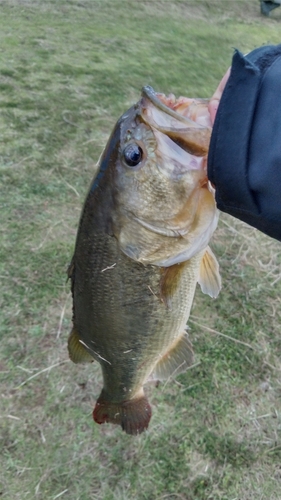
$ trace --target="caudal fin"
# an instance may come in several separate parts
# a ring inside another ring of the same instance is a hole
[[[148,428],[149,423],[152,413],[151,408],[147,399],[144,395],[138,398],[118,403],[111,402],[107,400],[103,390],[94,408],[93,415],[94,421],[99,424],[110,423],[120,425],[127,434],[136,435],[141,433]]]

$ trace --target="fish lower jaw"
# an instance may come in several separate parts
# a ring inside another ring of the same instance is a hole
[[[111,423],[116,425],[120,425],[127,434],[136,435],[141,433],[148,428],[148,427],[152,412],[150,405],[144,393],[138,397],[120,402],[110,401],[106,394],[102,391],[100,396],[97,401],[96,405],[93,412],[93,418],[96,423],[100,424],[107,423]]]

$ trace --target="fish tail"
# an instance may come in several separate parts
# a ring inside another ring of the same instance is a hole
[[[135,398],[131,400],[118,402],[111,402],[107,400],[103,390],[98,400],[93,412],[93,419],[97,424],[110,423],[120,425],[127,434],[136,435],[141,433],[148,428],[149,423],[152,413],[150,405],[144,394],[138,398]]]

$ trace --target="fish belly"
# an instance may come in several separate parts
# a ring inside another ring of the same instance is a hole
[[[126,257],[120,250],[116,239],[107,234],[100,237],[82,239],[82,244],[77,245],[74,260],[75,274],[73,291],[74,307],[74,326],[80,340],[88,353],[102,365],[104,387],[94,412],[95,421],[99,423],[106,421],[121,423],[122,427],[130,433],[140,432],[148,426],[147,418],[151,413],[149,405],[143,393],[143,385],[154,370],[176,345],[178,340],[185,335],[185,327],[192,303],[197,279],[200,259],[195,257],[190,262],[163,269],[153,265],[145,266]],[[128,406],[128,401],[135,401],[137,414],[143,416],[140,425],[138,419]],[[119,416],[125,410],[127,424],[118,421]],[[132,412],[133,418],[127,418]],[[109,413],[110,405],[114,408]],[[115,417],[109,417],[113,412]]]

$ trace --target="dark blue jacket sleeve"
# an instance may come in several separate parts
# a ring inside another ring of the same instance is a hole
[[[230,76],[221,98],[215,121],[211,138],[208,160],[208,176],[211,182],[215,185],[217,205],[219,209],[232,215],[255,227],[268,235],[281,241],[281,45],[260,47],[244,57],[240,52],[236,51],[233,58]]]

